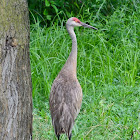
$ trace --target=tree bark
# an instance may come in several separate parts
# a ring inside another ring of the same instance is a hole
[[[31,75],[30,67],[29,48],[29,18],[27,0],[0,0],[0,140],[32,140],[32,96]]]

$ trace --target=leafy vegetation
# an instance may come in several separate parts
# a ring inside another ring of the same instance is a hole
[[[85,29],[81,27],[75,29],[77,36],[78,44],[77,77],[83,90],[83,99],[81,111],[75,123],[73,131],[73,140],[120,140],[131,139],[132,134],[134,132],[133,139],[137,140],[140,139],[138,132],[140,132],[140,76],[140,6],[138,1],[132,1],[131,6],[129,1],[122,1],[123,4],[121,8],[115,4],[115,6],[111,7],[111,11],[108,15],[102,13],[106,8],[102,6],[109,1],[99,1],[101,0],[95,2],[98,3],[97,8],[93,13],[89,10],[89,15],[82,9],[77,15],[83,22],[87,21],[92,25],[98,28],[100,30],[96,31],[89,29]],[[51,27],[42,27],[40,19],[34,22],[31,26],[31,32],[30,51],[32,75],[33,91],[34,114],[33,129],[33,140],[49,140],[56,139],[54,131],[51,123],[51,119],[49,109],[49,96],[52,83],[64,64],[71,50],[71,40],[64,25],[66,21],[66,17],[61,19],[58,15],[55,21],[50,22]],[[66,136],[62,134],[61,139],[65,140]],[[89,3],[84,7],[88,7],[90,1],[86,1]],[[117,1],[119,6],[121,1]],[[72,11],[71,16],[75,16]]]
[[[70,17],[74,16],[82,18],[89,20],[89,17],[92,18],[96,15],[95,19],[101,20],[103,16],[109,16],[117,9],[121,9],[125,7],[126,7],[130,8],[127,10],[137,10],[138,5],[140,4],[139,0],[95,0],[94,2],[90,0],[66,0],[68,1],[62,0],[28,0],[29,4],[29,9],[31,14],[30,19],[33,24],[35,19],[41,23],[40,25],[44,25],[50,26],[51,23],[59,22],[60,21],[59,18],[62,19],[66,19]],[[32,16],[33,14],[34,16],[34,17]]]

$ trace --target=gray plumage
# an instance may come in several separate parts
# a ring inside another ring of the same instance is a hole
[[[59,138],[60,134],[64,133],[68,136],[69,140],[71,140],[71,133],[74,122],[80,110],[82,102],[82,90],[80,85],[77,79],[76,71],[77,63],[77,41],[76,36],[74,32],[74,27],[77,26],[82,26],[94,29],[96,29],[96,28],[81,22],[81,21],[74,17],[73,17],[69,19],[68,20],[66,24],[67,30],[72,40],[72,49],[70,54],[65,64],[54,81],[52,85],[50,96],[50,102],[49,100],[50,106],[50,110],[52,119],[52,123],[55,131],[55,133],[58,139],[59,140]]]

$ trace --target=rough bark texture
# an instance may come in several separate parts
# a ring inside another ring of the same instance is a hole
[[[29,47],[29,20],[27,0],[0,0],[0,140],[30,140],[32,136],[32,97],[31,76],[30,68]]]

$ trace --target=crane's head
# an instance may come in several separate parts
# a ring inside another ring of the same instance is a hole
[[[66,24],[68,26],[76,27],[77,26],[82,26],[86,28],[89,28],[97,30],[98,29],[94,27],[82,22],[77,18],[76,17],[72,17],[70,18],[69,18]]]

